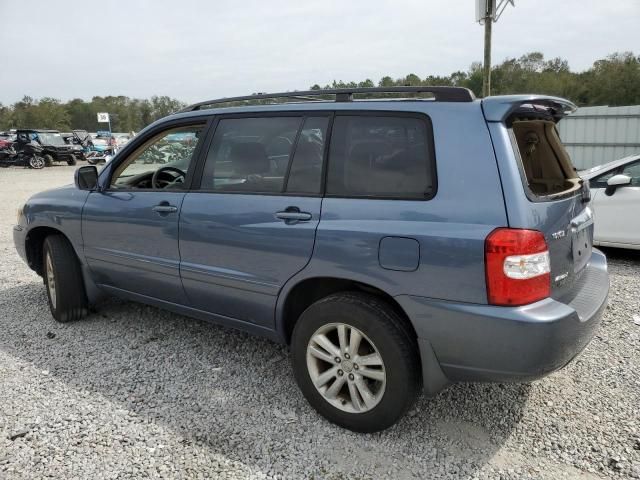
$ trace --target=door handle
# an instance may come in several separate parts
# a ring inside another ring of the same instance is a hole
[[[276,212],[275,216],[279,219],[283,220],[288,224],[292,224],[296,223],[300,221],[308,221],[312,219],[312,214],[307,212],[301,212],[298,207],[289,207],[282,211]]]
[[[175,213],[179,209],[175,206],[170,205],[167,203],[162,203],[153,207],[152,206],[152,210],[157,213],[162,214]]]

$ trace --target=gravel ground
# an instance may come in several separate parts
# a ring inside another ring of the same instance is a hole
[[[13,248],[11,229],[17,206],[36,191],[72,182],[73,167],[57,166],[38,171],[16,168],[0,170],[0,478],[122,479],[127,478],[275,478],[355,479],[376,478],[640,478],[640,326],[633,325],[633,315],[640,315],[640,254],[610,251],[612,290],[602,329],[580,357],[563,370],[530,385],[455,385],[434,399],[421,398],[414,409],[394,428],[376,435],[352,434],[328,423],[313,412],[295,386],[286,348],[257,338],[137,304],[113,300],[85,320],[67,325],[56,323],[49,314],[42,281],[21,262]]]

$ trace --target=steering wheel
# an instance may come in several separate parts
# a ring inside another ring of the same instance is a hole
[[[181,177],[182,177],[183,182],[187,174],[185,172],[175,167],[169,166],[159,168],[159,169],[154,172],[151,180],[152,188],[160,189],[164,187],[159,184],[159,180],[161,173],[171,171],[178,174],[178,176],[172,180],[169,184],[174,183]]]

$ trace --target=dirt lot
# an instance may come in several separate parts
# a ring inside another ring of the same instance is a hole
[[[49,316],[42,281],[22,263],[13,249],[12,230],[16,208],[34,192],[72,182],[73,167],[59,166],[37,171],[19,168],[0,169],[0,478],[137,478],[547,478],[640,478],[640,326],[634,325],[633,315],[640,315],[640,254],[609,251],[612,288],[602,328],[585,352],[565,369],[531,385],[455,385],[435,399],[421,398],[410,414],[391,430],[375,435],[356,435],[327,423],[309,408],[293,381],[287,350],[267,341],[141,305],[113,300],[82,322],[58,324]]]

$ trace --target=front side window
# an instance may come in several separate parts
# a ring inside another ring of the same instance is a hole
[[[640,186],[640,161],[638,161],[633,163],[626,165],[623,169],[621,173],[630,177],[631,179],[631,184],[629,185],[636,186]]]
[[[206,125],[180,127],[167,130],[153,137],[135,151],[124,161],[115,170],[111,180],[111,188],[118,189],[134,188],[139,189],[182,189],[188,172],[195,164],[194,154],[195,150]]]
[[[431,144],[431,134],[426,121],[420,118],[384,116],[337,116],[334,121],[330,150],[327,183],[327,194],[341,196],[417,199],[429,199],[435,194],[435,167]]]
[[[607,172],[591,179],[590,182],[590,188],[607,188],[607,182],[611,177],[615,175],[619,168],[615,168]]]
[[[228,192],[275,193],[283,191],[286,177],[295,141],[303,119],[299,117],[282,117],[235,118],[222,119],[217,126],[213,141],[208,153],[201,185],[201,189]]]

